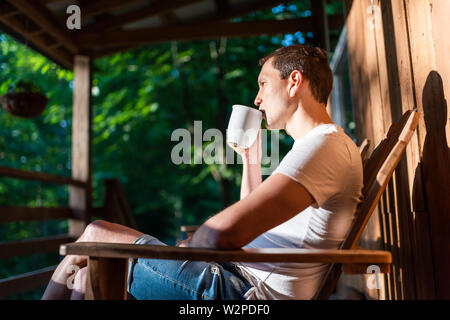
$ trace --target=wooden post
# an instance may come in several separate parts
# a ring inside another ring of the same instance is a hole
[[[86,183],[86,188],[75,187],[71,186],[69,192],[69,206],[74,210],[75,218],[69,221],[69,234],[76,236],[80,235],[88,223],[90,218],[89,216],[92,200],[92,139],[91,141],[92,131],[91,80],[91,58],[87,56],[82,56],[76,55],[74,61],[74,77],[73,100],[72,131],[72,178]]]
[[[330,63],[330,67],[332,71],[333,75],[333,87],[329,99],[327,106],[327,110],[334,122],[338,124],[343,127],[345,126],[345,114],[344,89],[342,81],[343,81],[343,73],[347,71],[344,68],[347,58],[347,30],[345,26],[342,30],[337,44],[334,51],[333,58]]]
[[[328,25],[328,20],[326,10],[326,0],[315,0],[311,1],[311,5],[312,17],[314,21],[315,30],[317,30],[318,34],[318,39],[320,39],[320,47],[330,52],[329,30]]]

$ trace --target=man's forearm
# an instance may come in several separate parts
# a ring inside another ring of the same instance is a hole
[[[184,246],[193,247],[228,249],[237,248],[234,242],[237,238],[234,234],[231,238],[230,233],[225,231],[230,227],[234,220],[230,218],[229,212],[233,210],[233,205],[212,216],[199,227]]]
[[[260,162],[255,163],[250,161],[249,156],[243,156],[243,170],[241,188],[241,195],[240,199],[244,198],[260,185],[262,182],[261,170],[261,166]]]

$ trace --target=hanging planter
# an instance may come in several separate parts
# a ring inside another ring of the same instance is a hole
[[[31,118],[40,115],[45,110],[48,100],[46,96],[42,94],[39,88],[30,82],[20,81],[10,86],[8,93],[1,97],[0,98],[0,102],[2,105],[4,110],[14,116],[25,118]]]

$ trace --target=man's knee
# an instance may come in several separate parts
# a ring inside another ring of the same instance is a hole
[[[107,221],[98,219],[90,223],[86,228],[87,229],[95,231],[96,230],[104,230],[109,228],[112,223]]]
[[[86,241],[84,242],[93,241],[97,241],[95,240],[99,237],[98,236],[102,231],[106,230],[111,223],[104,220],[96,220],[87,225],[83,233],[78,240],[79,241]]]
[[[85,229],[83,233],[77,241],[82,242],[103,242],[126,243],[133,243],[137,238],[143,234],[143,233],[125,226],[103,220],[97,220],[90,223]]]

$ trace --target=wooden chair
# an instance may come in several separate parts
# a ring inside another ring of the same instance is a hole
[[[392,256],[389,251],[355,249],[356,244],[362,232],[387,185],[418,123],[418,116],[416,111],[411,110],[406,112],[398,122],[392,125],[386,137],[373,152],[364,169],[364,186],[363,191],[364,199],[357,208],[354,221],[347,237],[339,249],[324,250],[320,249],[289,249],[281,248],[226,250],[195,248],[183,248],[170,246],[141,245],[85,242],[60,245],[60,254],[65,255],[69,254],[89,256],[88,263],[88,272],[85,299],[126,299],[127,266],[128,258],[149,258],[198,261],[275,262],[298,262],[307,263],[314,262],[331,264],[314,299],[328,299],[342,271],[352,274],[359,273],[365,274],[369,265],[377,265],[382,273],[389,273]]]
[[[360,237],[390,179],[408,144],[418,124],[418,111],[408,110],[397,123],[392,124],[386,136],[374,150],[370,158],[363,161],[364,175],[364,186],[362,191],[364,199],[359,205],[355,214],[355,220],[346,239],[345,239],[340,248],[343,250],[351,250],[355,248]],[[316,294],[315,299],[328,299],[334,289],[342,271],[342,264],[336,263],[331,266],[323,280],[319,290]],[[352,272],[347,269],[345,273],[367,273],[365,272]]]
[[[366,158],[367,152],[370,146],[370,140],[366,139],[365,138],[359,147],[359,149],[361,156],[362,160],[364,161]]]

